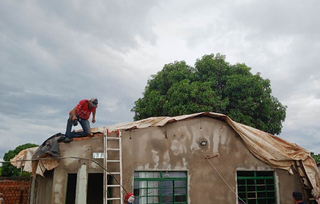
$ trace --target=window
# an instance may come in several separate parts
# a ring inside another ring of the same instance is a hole
[[[237,181],[238,195],[245,203],[250,204],[276,204],[276,192],[274,176],[274,171],[237,171]],[[241,203],[240,198],[238,203]]]
[[[162,171],[164,172],[134,172],[134,191],[135,199],[134,204],[187,204],[187,172],[180,172],[172,171],[168,172]]]

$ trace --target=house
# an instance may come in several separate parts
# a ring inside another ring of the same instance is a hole
[[[295,144],[290,143],[267,133],[235,122],[226,116],[221,114],[205,112],[174,117],[155,117],[129,123],[118,124],[104,128],[93,128],[94,137],[76,139],[70,143],[59,142],[60,157],[55,166],[44,158],[38,165],[43,169],[48,169],[35,177],[31,185],[30,203],[34,204],[89,203],[121,203],[125,195],[131,191],[135,196],[135,203],[192,203],[197,204],[210,203],[236,204],[241,203],[265,203],[292,204],[292,191],[304,191],[300,182],[303,177],[299,174],[299,168],[306,171],[307,179],[304,184],[311,188],[314,198],[319,196],[320,179],[316,164],[307,151]],[[296,165],[300,160],[303,167]],[[20,159],[16,158],[15,163]]]

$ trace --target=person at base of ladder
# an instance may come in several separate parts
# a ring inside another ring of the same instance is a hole
[[[301,192],[293,192],[292,196],[293,194],[293,199],[295,204],[305,204],[305,202],[303,202],[303,196]]]
[[[88,120],[92,112],[92,123],[96,122],[95,118],[96,112],[96,110],[98,106],[98,99],[96,98],[92,98],[91,100],[87,100],[85,99],[80,101],[74,109],[69,112],[69,118],[68,118],[66,130],[64,142],[71,142],[73,137],[79,137],[92,136],[91,133],[90,124]],[[72,125],[76,126],[78,122],[81,124],[83,131],[81,132],[71,132]]]

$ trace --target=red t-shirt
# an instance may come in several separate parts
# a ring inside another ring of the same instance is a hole
[[[85,100],[81,100],[76,107],[76,111],[75,111],[78,116],[83,119],[88,120],[90,117],[91,112],[93,112],[98,106],[98,104],[95,108],[94,106],[90,111],[89,108],[89,104],[90,102],[91,101],[83,99]]]

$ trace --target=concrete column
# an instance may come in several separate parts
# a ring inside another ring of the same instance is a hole
[[[36,178],[34,177],[32,177],[31,182],[30,191],[29,189],[30,193],[30,196],[29,194],[30,198],[30,204],[34,204],[36,203],[35,196],[36,196],[35,194],[36,190],[35,188]]]
[[[66,171],[62,168],[59,168],[59,167],[54,170],[53,182],[52,186],[53,186],[52,198],[52,202],[50,203],[57,204],[65,203],[65,199],[67,186],[67,175]],[[38,196],[40,196],[39,194]]]
[[[87,195],[88,177],[88,160],[86,160],[80,159],[78,165],[77,181],[76,190],[76,195],[75,204],[86,204],[87,202]]]

